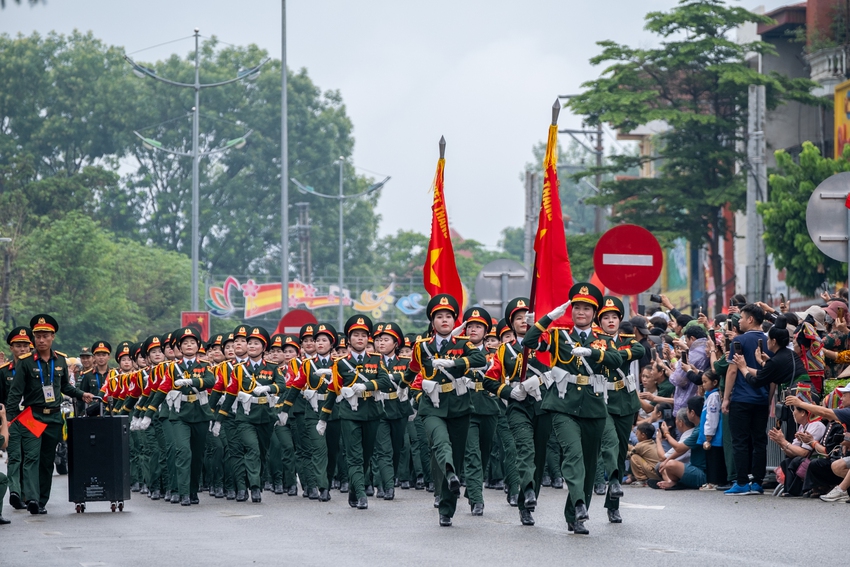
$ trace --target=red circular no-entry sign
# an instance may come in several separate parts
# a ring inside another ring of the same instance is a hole
[[[612,228],[603,234],[595,247],[593,264],[597,275],[602,283],[612,292],[625,295],[642,293],[654,285],[660,275],[663,263],[663,252],[656,238],[647,230],[636,225],[626,224]]]

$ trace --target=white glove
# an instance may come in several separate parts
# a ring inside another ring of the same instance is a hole
[[[319,420],[316,426],[316,429],[320,436],[324,436],[327,425],[326,421],[322,420]]]
[[[211,431],[214,437],[219,437],[220,433],[221,426],[221,422],[215,421],[212,425]]]
[[[366,391],[366,385],[362,383],[355,383],[351,388],[351,389],[355,395],[359,396],[363,395],[361,394]]]
[[[281,426],[285,426],[288,420],[288,413],[284,411],[282,411],[278,416],[278,421]]]
[[[340,392],[343,397],[346,398],[350,398],[354,396],[354,393],[353,388],[349,387],[342,387]]]
[[[194,385],[192,379],[186,378],[182,378],[184,379],[179,379],[174,381],[174,387],[178,388],[186,386],[190,386]]]
[[[139,419],[139,418],[134,417],[131,419],[130,426],[130,431],[136,431]]]
[[[138,428],[140,430],[147,430],[151,424],[151,418],[146,416],[140,421]]]
[[[271,391],[270,390],[270,386],[257,385],[253,390],[253,394],[259,396],[266,394]]]
[[[314,371],[317,375],[323,376],[332,375],[333,373],[332,369],[328,368],[324,368],[322,369],[318,369]]]
[[[527,397],[527,393],[521,386],[512,387],[510,394],[510,397],[517,401],[523,401]]]
[[[567,308],[570,304],[572,302],[568,300],[568,301],[553,310],[549,314],[548,312],[548,317],[554,321],[555,320],[561,317],[565,314]]]
[[[452,359],[433,359],[432,364],[435,369],[446,368],[450,368],[455,366],[455,361]]]
[[[451,331],[450,336],[452,337],[456,337],[462,334],[465,330],[465,329],[467,322],[463,322],[463,323]]]
[[[535,313],[533,312],[528,311],[525,317],[525,321],[528,326],[533,326],[536,321],[535,317]]]
[[[592,355],[592,350],[589,348],[579,346],[572,349],[572,354],[577,357],[584,357]]]

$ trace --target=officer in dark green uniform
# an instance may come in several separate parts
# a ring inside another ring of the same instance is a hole
[[[496,437],[494,444],[494,451],[491,455],[491,478],[497,482],[491,483],[491,488],[504,489],[508,503],[513,507],[518,507],[519,477],[516,461],[516,446],[507,417],[507,407],[503,402],[500,408],[501,412],[497,422]],[[498,343],[494,348],[494,356],[503,342],[514,342],[514,333],[504,318],[495,323],[495,337]]]
[[[439,499],[439,522],[442,527],[451,526],[461,486],[458,474],[463,464],[472,408],[465,373],[471,368],[482,368],[486,363],[486,355],[464,338],[458,338],[455,326],[459,313],[459,305],[455,298],[446,294],[438,294],[429,301],[426,311],[435,334],[427,340],[417,342],[408,369],[406,380],[414,390],[420,390],[419,414],[423,419],[426,435],[431,451],[431,469],[437,488]],[[421,381],[413,382],[421,370]]]
[[[484,480],[484,472],[487,468],[497,424],[501,411],[502,403],[494,394],[485,390],[483,383],[487,365],[477,368],[470,368],[465,375],[469,381],[472,410],[464,460],[464,473],[466,485],[466,496],[473,516],[482,516],[484,508],[483,486]],[[463,318],[464,330],[471,345],[485,353],[489,361],[491,354],[483,344],[491,326],[491,315],[481,307],[473,307],[466,311]]]
[[[30,355],[33,347],[33,338],[32,333],[28,327],[19,326],[13,329],[6,337],[6,341],[10,348],[13,359],[0,367],[0,403],[9,408],[8,401],[13,379],[16,375],[21,357]],[[8,461],[7,468],[10,496],[10,505],[15,509],[24,509],[26,498],[22,498],[22,425],[18,422],[9,424],[8,445],[7,449]]]
[[[298,395],[291,401],[292,407],[287,409],[289,416],[292,420],[291,426],[296,453],[296,467],[301,484],[303,497],[309,497],[309,488],[315,485],[315,477],[311,476],[311,456],[309,452],[310,443],[305,425],[305,414],[307,403],[303,396]],[[299,341],[301,348],[300,356],[302,362],[316,356],[315,333],[318,324],[304,324],[299,331]]]
[[[516,463],[519,480],[518,505],[522,525],[532,526],[535,522],[531,513],[535,510],[545,466],[546,448],[551,431],[551,415],[542,408],[542,399],[547,390],[545,376],[550,368],[538,360],[533,350],[529,350],[525,376],[522,375],[523,353],[527,346],[525,340],[528,325],[525,319],[529,309],[529,298],[519,297],[510,301],[505,309],[505,321],[510,328],[514,339],[503,342],[493,357],[493,363],[484,375],[489,379],[484,382],[485,389],[508,402],[507,419],[516,448]],[[507,331],[503,336],[509,336]]]
[[[331,353],[336,343],[336,331],[331,324],[318,324],[312,337],[316,347],[315,356],[302,362],[299,373],[292,382],[287,397],[287,407],[294,407],[298,397],[305,401],[304,415],[305,447],[309,459],[303,470],[302,487],[310,499],[325,502],[330,501],[329,482],[329,449],[327,439],[315,428],[322,418],[322,408],[327,400],[328,387],[332,380],[332,372],[333,361]],[[337,418],[331,435],[336,435],[335,453],[338,449],[339,423]]]
[[[181,506],[199,504],[198,491],[207,432],[212,415],[209,405],[206,390],[214,385],[215,380],[208,363],[198,360],[198,352],[201,345],[201,337],[197,330],[191,327],[184,327],[175,334],[174,341],[175,345],[182,355],[182,359],[169,365],[161,385],[161,392],[165,393],[165,401],[171,412],[170,418],[174,445],[177,486]]]
[[[592,330],[592,326],[596,312],[602,301],[602,293],[591,283],[577,283],[569,292],[574,327],[569,333],[564,329],[547,329],[551,324],[566,312],[567,304],[562,305],[538,320],[525,336],[524,343],[529,348],[550,353],[553,364],[551,376],[553,381],[545,395],[542,408],[552,414],[552,425],[563,453],[562,471],[569,493],[565,507],[565,517],[569,530],[579,534],[589,533],[584,524],[588,517],[587,511],[593,492],[593,484],[603,433],[608,415],[605,402],[607,394],[608,372],[621,367],[622,357],[611,339]]]
[[[412,413],[408,418],[407,431],[410,447],[410,465],[412,469],[411,477],[415,472],[415,481],[414,486],[416,490],[427,490],[433,493],[434,489],[430,471],[430,452],[424,433],[424,427],[421,420],[418,416],[418,400],[415,394],[421,394],[422,391],[408,394],[409,402]],[[418,340],[422,340],[422,334],[410,333],[405,336],[405,348],[401,351],[408,360],[412,358],[413,348]],[[410,389],[405,375],[405,385]]]
[[[610,523],[622,523],[622,518],[619,511],[619,500],[623,494],[620,483],[625,470],[625,463],[631,430],[640,407],[637,389],[639,373],[638,363],[645,353],[644,347],[637,341],[633,333],[625,333],[621,328],[624,312],[624,305],[619,298],[605,296],[597,314],[597,319],[603,333],[611,337],[623,360],[621,366],[609,373],[607,408],[608,416],[603,437],[600,463],[608,473],[609,481],[605,503]]]
[[[270,339],[268,332],[263,327],[252,327],[248,335],[247,343],[249,360],[239,365],[237,369],[237,381],[240,389],[236,395],[228,391],[224,404],[225,409],[236,403],[236,434],[239,440],[235,457],[237,461],[237,484],[243,472],[247,477],[247,485],[250,490],[252,502],[261,503],[262,474],[275,424],[278,420],[274,410],[273,396],[278,396],[285,390],[285,382],[277,371],[276,365],[266,363],[262,357]]]
[[[66,357],[62,352],[53,350],[52,345],[59,326],[55,319],[47,314],[39,314],[32,318],[30,325],[34,337],[35,353],[22,356],[19,361],[8,397],[10,420],[18,415],[18,402],[22,405],[25,411],[30,411],[35,420],[47,426],[39,438],[26,428],[22,428],[23,492],[27,499],[27,508],[31,514],[46,514],[46,505],[50,497],[56,448],[61,434],[63,419],[61,411],[61,394],[89,403],[93,401],[94,395],[82,391],[70,385]]]
[[[374,396],[376,391],[390,392],[391,382],[379,354],[366,354],[373,326],[371,320],[363,315],[356,315],[347,320],[344,331],[348,340],[349,356],[334,361],[332,379],[316,430],[323,436],[328,428],[328,421],[333,413],[337,398],[341,397],[339,412],[341,435],[345,446],[350,486],[348,500],[350,506],[367,510],[366,479],[373,452],[379,423],[384,414],[383,408]]]
[[[398,352],[404,341],[404,334],[399,325],[393,322],[377,324],[373,335],[376,350],[381,356],[391,382],[390,393],[380,392],[376,395],[383,406],[385,415],[381,420],[377,432],[375,452],[376,476],[382,482],[378,487],[378,497],[382,497],[386,500],[393,500],[395,495],[395,479],[399,477],[399,464],[404,444],[404,439],[408,418],[413,412],[408,400],[408,388],[404,386],[403,382],[410,358],[401,358]]]

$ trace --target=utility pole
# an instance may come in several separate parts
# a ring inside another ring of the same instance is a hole
[[[594,212],[595,216],[594,223],[594,229],[597,234],[603,233],[606,229],[605,209],[597,204]],[[596,160],[596,164],[597,168],[601,168],[603,164],[603,136],[602,123],[597,124],[597,144],[595,148]],[[601,186],[602,180],[602,174],[598,170],[595,179],[595,185],[598,191]]]
[[[367,195],[381,188],[390,180],[389,176],[380,182],[374,184],[364,191],[356,194],[344,195],[343,188],[345,158],[340,156],[337,162],[339,165],[339,176],[338,195],[328,195],[316,192],[314,188],[310,186],[306,186],[295,178],[290,178],[294,185],[303,193],[329,199],[337,199],[339,207],[339,217],[338,222],[339,238],[338,247],[339,245],[338,272],[339,299],[338,320],[340,330],[344,324],[343,286],[344,268],[344,228],[343,203],[345,199],[351,199]]]
[[[298,223],[295,228],[297,233],[300,247],[300,267],[301,281],[305,283],[311,283],[312,268],[311,263],[310,230],[311,227],[309,213],[309,202],[297,202],[296,206],[298,210]]]
[[[215,83],[201,84],[199,79],[200,56],[199,51],[199,28],[194,28],[195,53],[194,58],[194,83],[184,83],[171,80],[158,76],[154,70],[140,65],[124,54],[124,58],[133,68],[134,74],[141,78],[149,77],[170,85],[194,90],[194,100],[192,130],[192,153],[164,148],[161,143],[143,136],[138,132],[133,133],[141,139],[146,148],[159,150],[170,154],[184,156],[192,158],[192,194],[191,215],[192,219],[191,240],[192,273],[191,310],[198,311],[199,301],[198,288],[199,284],[199,159],[203,157],[232,148],[243,148],[251,131],[240,137],[229,141],[223,147],[205,152],[199,152],[199,94],[201,89],[222,86],[246,79],[254,81],[258,78],[261,67],[269,61],[268,57],[252,68],[238,72],[235,78]]]
[[[757,214],[756,203],[767,201],[767,178],[765,154],[766,153],[764,129],[765,121],[765,87],[761,85],[749,85],[747,165],[748,174],[747,179],[746,209],[747,221],[746,238],[747,244],[746,295],[749,302],[764,301],[766,294],[766,256],[763,239],[764,228],[761,217]]]
[[[523,262],[530,274],[533,262],[533,246],[536,233],[536,213],[540,208],[535,197],[536,174],[527,170],[525,173],[525,212],[524,235]]]
[[[288,116],[286,46],[286,0],[282,0],[282,40],[281,73],[282,82],[281,111],[281,317],[285,316],[288,311],[289,262],[289,227],[288,210],[289,206],[288,191]]]

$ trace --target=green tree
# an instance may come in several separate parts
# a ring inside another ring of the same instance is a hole
[[[826,281],[844,281],[847,273],[846,265],[824,255],[816,246],[809,236],[806,220],[807,203],[815,188],[823,181],[836,173],[850,171],[850,147],[846,147],[843,156],[837,160],[823,157],[817,146],[808,141],[803,144],[802,150],[796,162],[785,150],[775,152],[777,171],[769,176],[769,201],[757,204],[758,213],[763,217],[765,228],[765,244],[767,252],[772,254],[777,268],[786,270],[786,282],[803,294],[811,295]]]
[[[22,238],[20,254],[28,262],[16,262],[11,287],[14,299],[12,305],[13,324],[27,324],[31,316],[39,312],[52,313],[60,323],[57,345],[70,351],[102,338],[114,343],[123,340],[137,340],[155,332],[168,331],[180,325],[180,305],[187,305],[190,292],[184,282],[190,277],[191,267],[189,258],[126,240],[118,240],[89,217],[73,210],[60,220],[42,219],[38,227]]]
[[[602,53],[590,60],[595,65],[608,64],[598,79],[585,83],[586,92],[570,100],[571,110],[586,117],[589,124],[609,123],[618,130],[627,132],[651,122],[665,123],[670,128],[657,136],[655,151],[650,156],[611,155],[610,164],[601,169],[607,173],[625,171],[655,160],[660,163],[658,177],[603,182],[601,195],[588,201],[614,207],[612,221],[636,223],[663,237],[686,237],[694,244],[707,245],[717,290],[722,288],[721,239],[726,230],[721,212],[727,204],[737,211],[744,203],[746,172],[738,170],[738,163],[746,163],[746,155],[741,149],[747,123],[748,85],[765,85],[769,110],[789,99],[815,104],[824,103],[810,94],[815,84],[807,79],[794,79],[775,73],[764,75],[746,64],[747,53],[774,54],[773,47],[762,41],[737,43],[729,37],[738,26],[748,23],[769,23],[773,20],[718,0],[683,0],[668,12],[648,13],[645,28],[660,38],[658,48],[634,48],[611,41],[601,41]],[[580,175],[596,173],[594,169]]]

